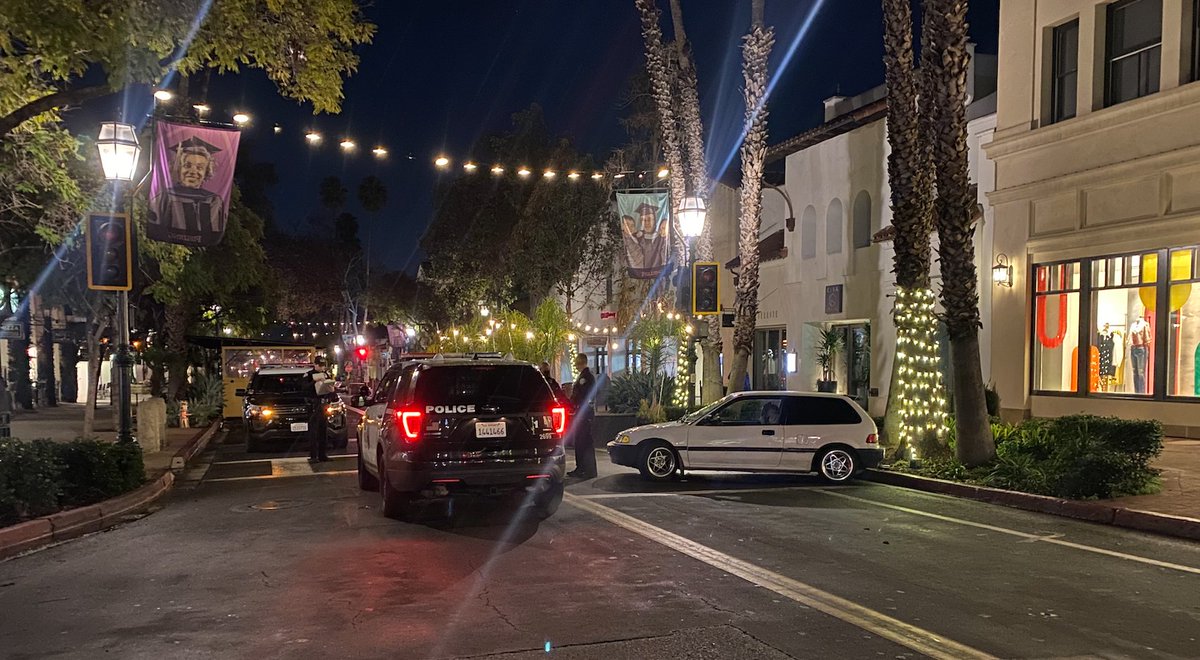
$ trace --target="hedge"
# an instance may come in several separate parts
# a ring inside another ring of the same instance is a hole
[[[136,444],[118,444],[89,440],[78,440],[68,443],[59,443],[46,440],[23,441],[9,438],[0,440],[0,526],[13,524],[29,518],[50,514],[67,507],[92,504],[135,489],[144,481],[144,468],[141,450]]]
[[[969,469],[950,459],[928,461],[918,470],[927,475],[999,488],[1072,499],[1106,498],[1155,492],[1159,486],[1158,471],[1150,465],[1163,449],[1163,433],[1161,423],[1155,420],[1135,420],[1087,415],[1073,415],[1056,418],[1028,420],[1018,425],[994,423],[992,429],[996,444],[996,459],[988,465]]]

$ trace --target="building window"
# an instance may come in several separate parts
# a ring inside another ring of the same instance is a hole
[[[1081,278],[1080,263],[1076,261],[1053,264],[1042,264],[1035,266],[1033,361],[1033,390],[1041,391],[1074,392],[1076,388],[1078,349],[1078,320],[1080,316],[1080,296]]]
[[[1162,0],[1126,0],[1109,5],[1107,11],[1106,105],[1110,106],[1159,91],[1162,33]]]
[[[1088,391],[1143,395],[1152,394],[1154,354],[1154,312],[1157,290],[1154,284],[1157,278],[1157,252],[1091,259],[1091,315],[1088,378]]]
[[[803,213],[800,225],[801,257],[804,259],[810,259],[816,257],[816,209],[812,206],[808,206]]]
[[[871,243],[871,198],[868,192],[864,190],[859,192],[855,197],[852,208],[852,236],[854,249],[869,247]]]
[[[1051,122],[1056,122],[1076,116],[1078,61],[1078,45],[1079,23],[1077,19],[1053,29],[1053,62],[1051,100]]]
[[[826,242],[826,254],[839,254],[842,252],[843,236],[843,206],[840,199],[835,199],[831,202],[827,211]]]
[[[1167,394],[1171,396],[1200,398],[1200,263],[1200,248],[1193,246],[1170,250],[1170,281],[1168,297],[1167,372]]]
[[[1186,246],[1129,254],[1092,257],[1080,261],[1034,265],[1033,391],[1042,393],[1065,392],[1095,396],[1125,396],[1200,402],[1200,246]]]

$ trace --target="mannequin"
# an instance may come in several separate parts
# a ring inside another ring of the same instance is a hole
[[[1152,343],[1152,338],[1149,324],[1144,317],[1139,317],[1134,320],[1129,329],[1129,354],[1132,367],[1135,393],[1144,395],[1147,391],[1147,369]]]
[[[1123,346],[1120,331],[1114,329],[1106,321],[1098,331],[1096,344],[1099,354],[1099,380],[1103,391],[1110,391],[1116,382],[1116,377],[1121,366],[1123,353],[1115,350],[1116,346]]]

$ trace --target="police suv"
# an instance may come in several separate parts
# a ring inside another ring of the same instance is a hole
[[[348,444],[348,426],[346,422],[345,406],[333,392],[316,400],[313,376],[317,371],[313,365],[264,365],[257,370],[244,390],[239,388],[236,394],[244,397],[243,418],[247,434],[247,452],[262,451],[268,443],[285,441],[291,443],[307,438],[313,405],[320,405],[326,418],[328,443],[334,448],[345,448]]]
[[[544,518],[554,514],[562,500],[565,459],[562,441],[567,421],[567,404],[555,398],[546,380],[532,364],[496,354],[439,355],[394,366],[385,374],[369,401],[359,426],[358,478],[360,489],[380,491],[383,513],[390,518],[408,517],[415,502],[467,494],[518,499]]]

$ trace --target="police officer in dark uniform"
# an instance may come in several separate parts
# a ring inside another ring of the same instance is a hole
[[[327,454],[328,440],[328,428],[325,408],[329,398],[327,394],[334,389],[332,383],[328,381],[325,372],[315,371],[311,375],[313,385],[307,435],[310,449],[309,462],[324,462],[330,460]]]
[[[571,400],[574,411],[574,417],[571,424],[575,451],[576,469],[570,472],[568,476],[583,479],[591,479],[597,476],[596,461],[591,426],[593,414],[592,397],[595,385],[595,378],[588,366],[587,356],[581,353],[576,355],[574,367],[580,372],[571,391]]]

